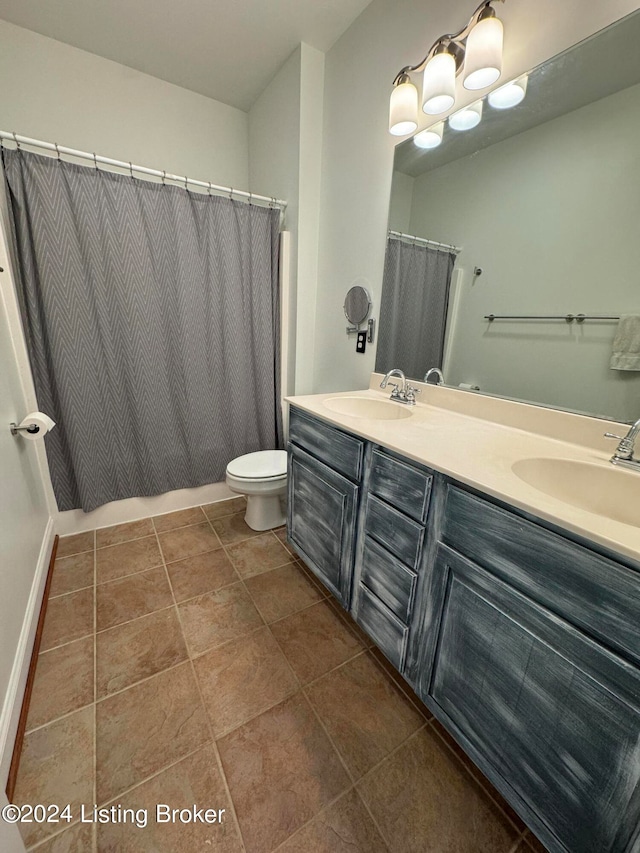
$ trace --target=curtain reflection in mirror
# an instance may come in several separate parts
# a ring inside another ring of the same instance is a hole
[[[442,367],[450,284],[456,255],[450,252],[388,236],[381,301],[379,334],[375,370],[384,373],[393,367],[400,368],[409,377],[421,379],[429,367]]]

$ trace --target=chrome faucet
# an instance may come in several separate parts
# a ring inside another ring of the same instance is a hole
[[[609,438],[618,439],[619,443],[610,461],[613,464],[631,468],[640,472],[640,459],[634,458],[634,450],[636,441],[640,432],[640,419],[638,419],[630,428],[626,436],[622,437],[611,433],[605,433],[605,437]]]
[[[423,380],[426,384],[428,382],[429,378],[434,373],[437,377],[436,385],[440,386],[444,384],[444,378],[443,373],[441,369],[437,367],[431,367],[426,373]]]
[[[416,405],[415,394],[420,393],[420,389],[415,388],[408,384],[403,371],[394,368],[386,374],[380,384],[380,388],[385,388],[390,384],[393,388],[390,399],[394,401],[409,405]],[[398,377],[401,381],[401,386],[388,380],[393,376]]]

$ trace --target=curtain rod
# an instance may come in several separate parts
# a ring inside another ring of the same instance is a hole
[[[88,160],[96,165],[99,163],[128,170],[132,176],[134,171],[143,174],[161,178],[163,183],[167,180],[184,185],[189,185],[197,186],[220,195],[227,195],[231,198],[245,199],[252,203],[257,202],[266,203],[270,206],[284,210],[287,205],[286,201],[228,187],[219,186],[211,183],[173,174],[167,172],[122,161],[66,147],[55,143],[51,143],[0,130],[0,140],[5,140],[13,141],[18,148],[22,145],[44,149],[56,153],[59,159],[62,154]]]
[[[459,255],[463,248],[447,244],[396,231],[390,230],[388,232],[388,236],[396,238],[424,244],[428,246],[441,249],[445,249]]]

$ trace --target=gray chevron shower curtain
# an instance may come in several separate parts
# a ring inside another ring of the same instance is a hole
[[[421,379],[430,367],[442,367],[448,307],[450,284],[456,256],[450,252],[404,241],[390,236],[387,241],[380,311],[375,370],[384,373],[397,366],[410,378]]]
[[[26,152],[2,150],[18,270],[19,298],[39,406],[59,424],[45,439],[50,471],[59,508],[89,511],[109,501],[136,496],[146,496],[223,480],[228,461],[239,454],[282,446],[279,381],[278,211],[125,176]]]

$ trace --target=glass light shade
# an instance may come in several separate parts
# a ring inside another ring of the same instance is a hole
[[[464,88],[471,90],[477,90],[488,87],[499,79],[502,69],[503,27],[502,23],[496,16],[479,21],[472,29],[467,39],[464,68]]]
[[[389,130],[392,135],[401,136],[413,133],[417,128],[418,94],[416,87],[409,81],[398,85],[393,89],[390,100],[390,113]]]
[[[421,149],[432,149],[438,147],[442,141],[444,128],[444,122],[442,121],[420,132],[413,137],[414,144]]]
[[[450,127],[458,131],[463,131],[471,129],[475,127],[480,123],[482,115],[482,110],[483,102],[480,100],[451,115],[448,120]]]
[[[432,57],[425,67],[423,87],[423,111],[430,115],[438,115],[450,109],[455,101],[455,88],[456,64],[455,59],[450,53],[440,53]]]
[[[528,77],[525,75],[515,80],[511,81],[488,94],[488,100],[491,107],[498,109],[508,109],[513,107],[522,102],[526,94]]]

